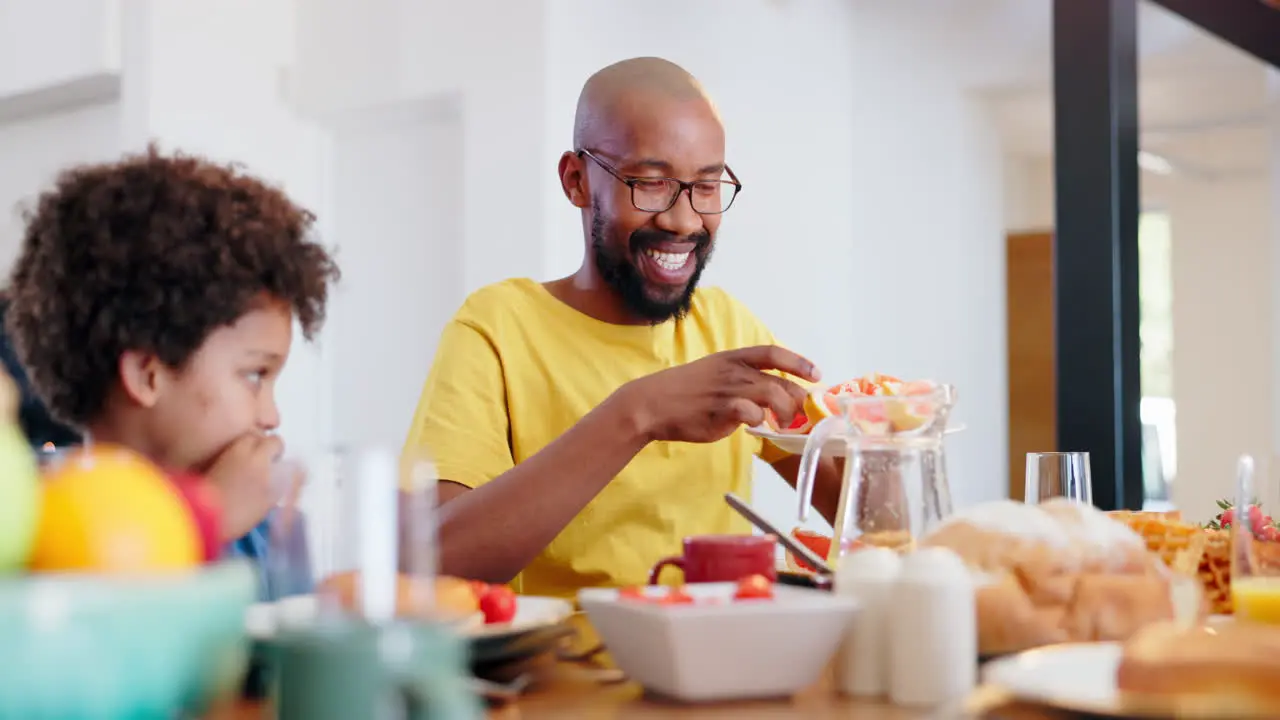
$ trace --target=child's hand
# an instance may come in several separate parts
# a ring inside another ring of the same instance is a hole
[[[283,442],[275,435],[252,434],[243,436],[229,445],[214,461],[207,475],[210,481],[220,488],[223,502],[222,536],[224,542],[231,542],[245,535],[265,518],[278,499],[272,480],[272,467],[283,451]]]

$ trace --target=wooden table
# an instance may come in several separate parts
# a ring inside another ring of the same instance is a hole
[[[833,675],[829,672],[814,686],[790,699],[697,705],[683,704],[649,696],[634,682],[604,684],[585,678],[580,666],[554,662],[549,657],[546,666],[538,672],[539,682],[515,703],[489,712],[490,720],[536,720],[565,717],[646,719],[651,718],[679,718],[690,720],[751,717],[760,719],[805,718],[811,720],[855,717],[861,720],[924,720],[938,716],[938,711],[910,710],[879,702],[846,698],[835,692]],[[980,716],[984,720],[1065,720],[1072,715],[1017,704],[1005,703]],[[268,706],[259,702],[242,702],[212,714],[208,720],[260,720],[273,717]],[[575,645],[580,651],[599,642],[583,615],[570,619],[579,632]]]
[[[939,715],[935,712],[910,710],[881,703],[852,700],[837,695],[827,680],[790,700],[714,704],[710,705],[684,705],[646,696],[640,688],[632,683],[611,686],[585,685],[541,689],[530,693],[514,704],[488,712],[490,720],[536,720],[571,717],[598,718],[707,720],[749,717],[763,720],[791,718],[816,720],[857,718],[861,720],[928,720]],[[1077,716],[1015,704],[1008,704],[979,716],[984,720],[1066,720]],[[267,703],[243,702],[214,713],[208,720],[270,720],[273,716]]]

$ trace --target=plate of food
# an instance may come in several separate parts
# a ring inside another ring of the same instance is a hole
[[[949,387],[930,381],[906,381],[880,373],[874,373],[849,381],[811,389],[801,409],[787,424],[782,422],[770,411],[766,411],[764,424],[747,429],[748,434],[765,439],[783,451],[793,454],[801,454],[812,430],[823,420],[841,414],[857,425],[860,434],[868,436],[891,437],[927,431],[927,427],[937,415],[936,410],[941,403],[933,402],[939,393],[950,392]],[[845,444],[841,438],[833,438],[824,445],[823,454],[839,457],[844,456]],[[963,426],[947,427],[945,433],[959,432]]]
[[[993,661],[983,668],[983,680],[1023,701],[1076,713],[1115,718],[1192,718],[1204,720],[1237,720],[1274,718],[1280,703],[1280,628],[1236,623],[1215,626],[1157,623],[1146,626],[1127,641],[1065,644],[1044,647]]]
[[[401,617],[435,621],[452,625],[459,634],[473,640],[498,640],[511,638],[564,623],[575,612],[570,602],[557,598],[518,596],[507,586],[444,576],[436,577],[431,583],[431,602],[423,602],[421,591],[427,584],[401,574],[397,588],[397,614]],[[321,596],[332,597],[345,611],[358,612],[357,590],[358,574],[349,572],[332,576],[318,584],[318,594],[296,595],[271,603],[260,603],[251,607],[246,614],[246,628],[251,639],[268,639],[282,628],[304,627],[320,617],[322,607]]]

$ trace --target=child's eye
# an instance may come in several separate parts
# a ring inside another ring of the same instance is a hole
[[[251,383],[255,385],[260,385],[265,379],[267,372],[265,369],[251,370],[245,374],[246,379]]]

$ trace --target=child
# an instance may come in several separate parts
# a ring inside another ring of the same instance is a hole
[[[276,189],[231,167],[183,155],[163,156],[154,148],[111,164],[78,166],[63,173],[30,213],[19,256],[12,272],[7,325],[34,386],[56,417],[84,431],[90,440],[130,446],[169,470],[202,473],[222,491],[223,535],[230,552],[263,561],[267,544],[265,520],[275,500],[271,481],[272,467],[284,449],[274,432],[281,421],[274,397],[275,384],[289,354],[295,318],[309,340],[323,324],[329,285],[339,278],[338,268],[323,247],[309,238],[314,217]]]

